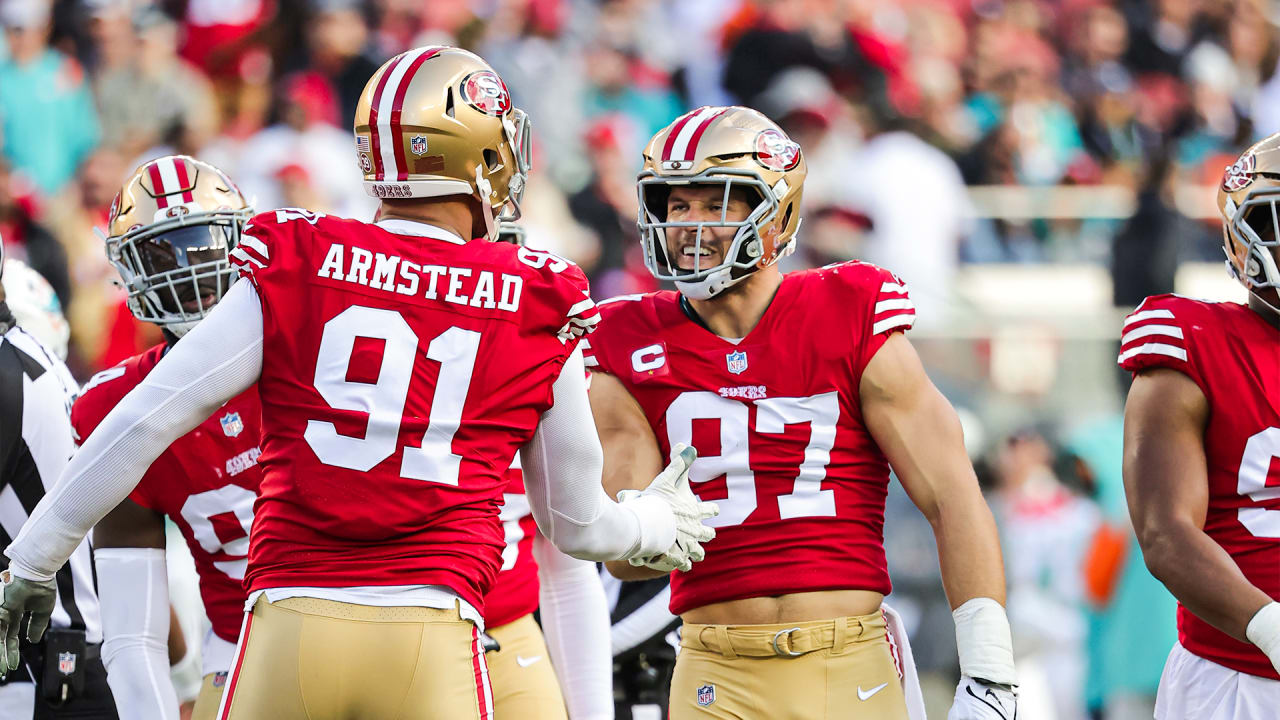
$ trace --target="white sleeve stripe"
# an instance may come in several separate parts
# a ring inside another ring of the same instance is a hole
[[[594,300],[588,298],[571,306],[565,316],[574,316],[589,310],[595,306]]]
[[[602,300],[596,303],[597,306],[601,306],[620,301],[638,301],[643,299],[644,295],[642,294],[625,294]]]
[[[1184,339],[1184,335],[1182,329],[1176,326],[1168,325],[1147,325],[1134,329],[1124,334],[1121,341],[1122,345],[1127,344],[1135,340],[1152,335],[1159,335],[1179,339]]]
[[[572,317],[568,319],[568,322],[580,327],[592,327],[599,323],[599,316],[587,318]]]
[[[584,362],[587,367],[596,367],[599,365],[598,361],[594,356],[584,355]]]
[[[228,257],[233,261],[238,261],[242,263],[251,263],[259,267],[265,268],[267,265],[238,248],[230,253]]]
[[[914,307],[910,299],[905,298],[882,300],[876,303],[874,309],[874,313],[878,315],[885,312],[893,310],[914,310]]]
[[[895,293],[906,294],[908,290],[905,284],[898,284],[890,282],[886,282],[882,284],[880,291],[883,293]]]
[[[269,260],[269,252],[267,246],[258,239],[251,236],[242,234],[239,241],[239,245],[248,247],[256,252],[264,258]]]
[[[1162,355],[1176,358],[1186,362],[1188,357],[1185,349],[1167,344],[1157,343],[1149,343],[1124,351],[1119,357],[1118,362],[1122,363],[1135,356],[1147,354],[1154,355]]]
[[[909,313],[891,317],[880,321],[874,324],[872,330],[873,335],[882,333],[887,330],[899,327],[910,327],[914,324],[915,313]]]
[[[1129,316],[1124,323],[1124,327],[1126,328],[1135,323],[1151,319],[1174,319],[1174,315],[1170,310],[1164,309],[1157,309],[1145,311],[1137,312]]]
[[[265,263],[269,261],[269,256],[263,253],[258,252],[256,249],[249,245],[244,243],[238,243],[236,247],[233,251],[239,251],[245,254],[257,257],[260,260]]]

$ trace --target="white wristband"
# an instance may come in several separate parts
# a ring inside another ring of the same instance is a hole
[[[1280,658],[1280,602],[1273,601],[1262,607],[1253,617],[1248,624],[1246,630],[1246,636],[1248,640],[1260,649],[1271,659],[1274,665]]]
[[[963,675],[995,683],[1013,685],[1017,682],[1014,665],[1010,627],[1004,608],[995,599],[980,597],[969,600],[953,611],[953,617],[955,624],[960,668]]]

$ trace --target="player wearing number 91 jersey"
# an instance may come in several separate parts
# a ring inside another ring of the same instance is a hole
[[[680,290],[603,301],[599,329],[588,339],[592,405],[605,449],[605,487],[630,493],[670,446],[687,442],[699,451],[688,476],[699,498],[718,502],[717,533],[701,563],[671,577],[671,610],[685,620],[669,701],[672,720],[714,717],[831,718],[853,715],[905,720],[911,711],[881,602],[891,589],[883,544],[884,511],[891,463],[908,492],[935,527],[947,590],[954,606],[963,672],[951,719],[1014,718],[1014,674],[997,535],[966,456],[954,411],[929,381],[904,334],[916,318],[906,285],[890,271],[857,261],[783,275],[776,262],[794,248],[805,167],[800,148],[769,120],[747,108],[705,107],[679,118],[650,141],[639,181],[641,234],[649,270]],[[609,570],[625,580],[647,576],[627,564],[609,563]]]
[[[1224,245],[1232,274],[1249,289],[1248,304],[1206,302],[1173,295],[1150,297],[1124,321],[1119,364],[1135,375],[1126,406],[1124,476],[1130,511],[1147,565],[1178,599],[1178,643],[1171,652],[1158,691],[1156,717],[1162,720],[1273,719],[1280,704],[1280,475],[1280,244],[1276,214],[1280,207],[1280,133],[1253,146],[1226,170],[1217,200],[1224,219]]]
[[[396,717],[417,720],[490,719],[493,696],[481,644],[483,598],[500,566],[503,541],[498,511],[509,465],[520,450],[530,507],[540,529],[560,550],[584,560],[663,556],[687,567],[715,532],[701,523],[717,510],[696,500],[686,481],[692,450],[676,449],[672,463],[642,491],[614,504],[600,486],[600,446],[592,428],[579,342],[599,317],[580,269],[554,256],[495,242],[495,219],[517,204],[527,167],[523,123],[499,77],[479,57],[457,48],[423,47],[395,56],[372,77],[357,108],[356,134],[369,192],[383,199],[376,224],[285,208],[250,221],[230,258],[242,279],[100,423],[7,551],[13,580],[2,587],[0,635],[14,629],[28,612],[40,628],[54,575],[89,527],[131,491],[148,466],[168,445],[256,382],[262,407],[262,473],[245,577],[250,600],[218,716],[220,720],[274,717]]]

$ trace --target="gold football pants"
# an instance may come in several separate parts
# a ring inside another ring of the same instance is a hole
[[[487,631],[499,642],[501,649],[486,655],[493,692],[495,720],[566,720],[567,716],[563,697],[540,628],[530,614],[504,625],[491,628]]]
[[[701,625],[685,623],[670,694],[670,720],[820,720],[831,718],[866,720],[908,720],[904,694],[882,613],[838,618],[833,620],[773,625]]]
[[[196,699],[190,720],[215,720],[228,673],[211,673],[204,676],[200,691]]]
[[[456,611],[419,607],[375,607],[311,598],[290,598],[272,604],[260,597],[246,620],[228,680],[218,720],[492,720],[492,698],[485,660],[476,628]]]

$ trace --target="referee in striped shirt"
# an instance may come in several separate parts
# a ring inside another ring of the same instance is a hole
[[[0,283],[0,544],[0,548],[11,542],[43,495],[58,479],[75,447],[68,413],[79,388],[66,367],[53,352],[16,325]],[[21,650],[22,664],[0,682],[0,720],[92,719],[116,720],[117,716],[100,656],[102,633],[88,542],[84,542],[56,576],[57,596],[51,626],[39,643],[27,643],[24,633]],[[0,240],[0,281],[3,277],[3,244]]]

